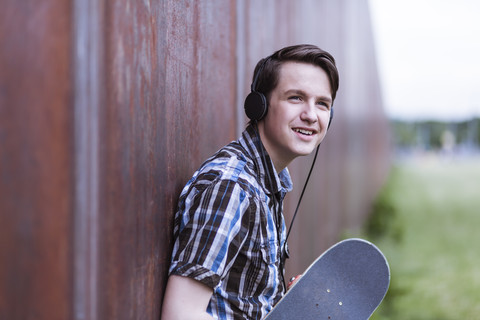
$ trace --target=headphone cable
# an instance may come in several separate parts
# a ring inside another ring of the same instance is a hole
[[[319,144],[316,149],[315,155],[307,177],[301,193],[293,216],[288,231],[285,242],[285,246],[286,244],[288,239],[294,222],[298,212],[299,207],[303,198],[306,188],[308,183],[315,164],[319,150],[321,144]]]

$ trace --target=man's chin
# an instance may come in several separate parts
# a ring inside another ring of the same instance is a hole
[[[298,149],[296,153],[297,155],[298,156],[307,156],[309,155],[314,151],[316,147],[314,146],[315,147],[306,148],[299,150]]]

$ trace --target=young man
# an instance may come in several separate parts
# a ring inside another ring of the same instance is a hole
[[[328,53],[312,45],[298,45],[281,49],[257,64],[252,85],[252,95],[264,94],[266,105],[254,103],[251,107],[250,95],[246,101],[246,114],[253,118],[240,138],[224,147],[202,165],[182,191],[175,217],[174,235],[175,239],[169,277],[163,304],[162,319],[262,319],[280,299],[285,291],[283,263],[285,259],[286,231],[282,208],[283,198],[293,188],[287,166],[296,157],[310,154],[324,138],[331,118],[332,107],[338,87],[339,80],[334,58]],[[258,111],[254,109],[266,107],[266,114]]]

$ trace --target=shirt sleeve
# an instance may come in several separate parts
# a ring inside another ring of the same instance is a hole
[[[251,209],[252,202],[245,189],[238,180],[218,178],[208,183],[197,181],[196,186],[191,188],[179,203],[179,209],[176,215],[174,233],[175,239],[170,274],[185,276],[198,280],[213,289],[228,272],[244,243],[247,237],[250,220],[249,213]]]

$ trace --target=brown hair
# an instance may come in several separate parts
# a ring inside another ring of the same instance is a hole
[[[275,52],[270,56],[259,61],[255,68],[252,82],[256,82],[254,90],[262,93],[268,98],[271,92],[274,90],[278,83],[280,66],[285,62],[289,61],[302,62],[314,65],[320,67],[326,72],[329,79],[331,88],[332,102],[335,98],[339,85],[339,75],[336,67],[335,60],[331,54],[321,49],[314,45],[306,44],[300,44],[302,45],[297,45],[286,47]],[[257,75],[257,79],[255,79],[255,75]]]

